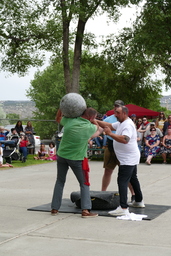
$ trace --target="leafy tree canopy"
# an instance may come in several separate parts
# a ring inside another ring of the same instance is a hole
[[[64,72],[64,78],[66,90],[68,92],[72,91],[79,92],[79,86],[80,66],[83,42],[90,44],[90,40],[86,37],[84,42],[85,27],[88,20],[92,17],[107,12],[110,18],[116,21],[119,16],[119,8],[124,7],[130,4],[138,4],[140,0],[74,0],[62,0],[58,1],[54,0],[18,0],[14,1],[10,0],[2,0],[0,3],[0,20],[1,24],[0,33],[0,50],[3,54],[1,62],[2,63],[1,68],[6,71],[9,71],[13,73],[25,74],[30,66],[42,66],[44,57],[41,51],[49,51],[56,55],[62,52]],[[69,47],[74,48],[74,52],[72,64],[69,63]],[[74,30],[72,24],[76,24]]]
[[[125,37],[129,42],[129,44],[132,49],[133,56],[137,52],[143,53],[146,58],[151,61],[156,68],[161,68],[162,72],[166,75],[164,81],[166,88],[171,87],[171,61],[170,57],[171,51],[171,2],[170,0],[148,0],[145,4],[140,15],[135,22],[133,29],[129,33],[125,33]]]
[[[9,113],[9,114],[6,114],[6,117],[7,119],[11,119],[11,120],[9,120],[9,122],[10,124],[14,124],[15,121],[14,120],[18,119],[18,120],[20,120],[20,117],[19,114],[15,114],[15,113]],[[13,119],[15,119],[13,120]]]
[[[136,60],[123,57],[121,61],[116,54],[111,55],[95,54],[91,55],[84,51],[82,58],[80,84],[80,93],[85,98],[87,105],[95,108],[99,112],[103,114],[114,106],[112,105],[116,99],[123,99],[127,104],[131,103],[156,110],[160,106],[159,97],[160,99],[161,86],[160,81],[151,81],[148,72],[144,78],[145,68],[142,63]],[[46,119],[54,120],[61,99],[65,94],[64,85],[64,76],[62,70],[62,62],[60,58],[56,58],[48,68],[42,72],[37,72],[34,79],[31,83],[31,87],[28,91],[28,96],[35,102],[37,110],[34,114],[35,119]],[[53,122],[39,122],[34,125],[37,132],[42,138],[51,137],[57,129],[57,124]],[[71,61],[73,53],[70,53]]]

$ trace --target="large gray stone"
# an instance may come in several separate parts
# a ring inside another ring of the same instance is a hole
[[[81,116],[84,111],[85,111],[86,107],[86,103],[84,99],[80,94],[76,93],[68,93],[62,98],[60,104],[60,108],[64,116],[72,118]]]

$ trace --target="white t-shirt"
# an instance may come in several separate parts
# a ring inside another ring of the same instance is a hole
[[[114,140],[113,139],[113,144],[116,155],[120,163],[120,165],[135,165],[139,164],[140,156],[140,154],[137,143],[137,132],[134,124],[130,118],[129,118],[124,121],[125,122],[119,123],[121,122],[112,123],[113,128],[116,129],[116,134],[121,135],[125,135],[129,137],[130,139],[128,143],[126,144],[121,143]]]

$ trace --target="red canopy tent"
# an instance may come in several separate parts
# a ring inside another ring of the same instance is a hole
[[[136,114],[137,117],[141,117],[145,116],[150,119],[154,118],[152,117],[156,117],[158,116],[160,112],[158,112],[148,109],[132,104],[129,104],[125,106],[128,108],[129,112],[129,116],[133,115],[131,114]],[[114,114],[114,110],[110,110],[106,112],[106,115],[109,116],[113,114]]]

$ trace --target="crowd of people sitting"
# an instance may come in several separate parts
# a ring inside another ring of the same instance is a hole
[[[55,146],[54,142],[50,142],[49,144],[48,151],[46,150],[45,145],[46,144],[41,143],[40,148],[38,151],[38,152],[37,156],[34,156],[34,159],[37,160],[48,160],[52,161],[57,160],[56,150],[56,146]]]
[[[34,154],[35,143],[34,138],[34,130],[30,121],[28,121],[26,126],[23,129],[22,121],[19,120],[14,127],[15,128],[11,128],[11,131],[7,129],[6,129],[2,126],[0,126],[0,167],[13,167],[12,165],[7,163],[3,164],[4,157],[4,153],[11,152],[11,149],[16,149],[16,151],[20,153],[19,157],[22,162],[26,162],[28,154]],[[54,143],[50,141],[48,149],[46,151],[45,145],[41,143],[40,148],[36,156],[34,156],[34,159],[39,160],[48,160],[53,161],[57,159],[56,152],[56,148]]]
[[[147,117],[145,116],[142,118],[137,118],[136,114],[132,114],[130,117],[134,123],[136,127],[137,131],[137,144],[142,156],[145,157],[147,165],[151,165],[151,160],[158,155],[161,155],[164,164],[167,164],[167,156],[171,156],[171,115],[169,115],[167,119],[164,113],[165,112],[160,112],[160,113],[156,120],[151,121],[153,122],[148,121]],[[97,137],[90,141],[89,142],[89,148],[93,147],[93,143],[97,149],[103,149],[106,147],[107,139],[106,135],[105,134],[101,134],[101,135]],[[99,114],[97,118],[97,119],[102,120],[104,119],[103,115]]]
[[[136,115],[135,114],[131,115],[131,119],[135,124],[137,131],[137,141],[140,152],[145,156],[146,160],[146,164],[151,165],[151,162],[152,158],[158,156],[156,155],[161,155],[163,159],[163,163],[167,165],[167,155],[171,156],[171,115],[169,115],[167,119],[164,113],[165,112],[160,112],[159,116],[153,122],[149,122],[146,116],[145,117],[136,119]]]
[[[10,150],[17,147],[18,145],[18,149],[20,153],[20,160],[22,160],[22,162],[25,162],[27,158],[30,148],[33,149],[35,145],[33,133],[34,132],[30,121],[28,121],[26,126],[24,130],[23,127],[23,126],[21,121],[19,120],[16,124],[14,128],[11,128],[11,133],[9,136],[10,130],[6,129],[2,126],[0,128],[0,133],[1,151],[1,155],[3,158],[3,150]]]
[[[137,118],[135,114],[132,114],[130,117],[134,123],[136,127],[137,131],[137,142],[139,149],[141,153],[146,159],[146,164],[151,165],[151,160],[158,155],[161,155],[164,164],[167,164],[167,156],[171,156],[171,115],[169,115],[167,119],[164,112],[160,112],[158,118],[152,122],[149,122],[146,116],[142,118]],[[17,144],[18,143],[19,147],[19,151],[23,157],[21,161],[25,162],[27,158],[27,153],[34,148],[34,135],[33,137],[34,130],[30,121],[27,122],[25,129],[23,129],[22,122],[19,120],[11,131],[10,139],[8,138],[9,130],[1,126],[0,129],[0,157],[1,155],[0,164],[0,168],[3,163],[2,162],[3,150],[5,146],[4,141],[9,141],[9,147]],[[45,145],[41,143],[38,153],[34,158],[36,160],[52,160],[52,161],[57,159],[56,152],[56,148],[54,143],[50,142],[48,150],[45,149]],[[90,149],[95,143],[96,148],[103,149],[107,146],[107,136],[103,133],[89,142]],[[97,119],[102,120],[106,117],[100,114],[97,117]],[[32,154],[33,152],[29,152]]]

